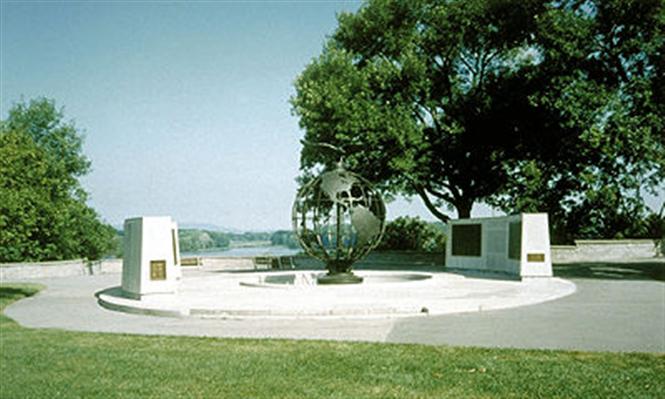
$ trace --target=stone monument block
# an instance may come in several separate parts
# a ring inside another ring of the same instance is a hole
[[[167,294],[176,293],[181,276],[177,224],[169,217],[138,217],[125,220],[124,225],[124,247],[122,277],[122,289],[128,297],[139,298],[144,295],[155,294]]]
[[[524,278],[533,277],[552,277],[552,271],[548,218],[547,213],[521,213],[523,214],[500,217],[452,220],[449,224],[446,252],[446,262],[448,267],[452,268],[503,273]]]

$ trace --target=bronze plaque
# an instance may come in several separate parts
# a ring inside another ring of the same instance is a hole
[[[472,256],[479,257],[481,256],[482,242],[482,228],[481,224],[460,224],[452,226],[452,256]]]
[[[528,253],[527,256],[527,261],[530,262],[544,262],[545,260],[545,255],[542,253]]]
[[[166,260],[154,260],[150,262],[150,280],[166,280]]]

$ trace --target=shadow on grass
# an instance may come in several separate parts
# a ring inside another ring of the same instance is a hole
[[[2,283],[0,286],[0,312],[11,303],[24,298],[34,295],[45,287],[34,284],[8,284]],[[0,322],[4,323],[7,319],[5,315],[0,315]]]
[[[32,287],[24,287],[8,286],[4,286],[0,285],[0,299],[21,298],[31,296],[35,294],[39,290]]]
[[[665,262],[657,262],[652,262],[626,263],[590,262],[570,264],[557,264],[553,265],[553,272],[556,277],[569,278],[581,278],[611,280],[653,280],[665,282]]]

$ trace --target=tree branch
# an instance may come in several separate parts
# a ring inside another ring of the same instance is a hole
[[[462,196],[458,188],[450,183],[443,182],[439,183],[448,190],[452,195],[447,195],[443,193],[439,192],[432,187],[430,182],[426,190],[429,191],[433,195],[448,202],[452,204],[461,200]]]
[[[428,196],[425,190],[422,187],[416,186],[414,188],[423,201],[427,209],[436,217],[443,222],[448,222],[450,219],[450,217],[441,212],[431,201]]]
[[[491,62],[494,57],[498,54],[498,51],[493,52],[489,51],[487,53],[482,56],[479,75],[478,82],[478,86],[482,86],[482,81],[484,77],[487,68]]]
[[[440,132],[441,131],[441,127],[437,120],[436,115],[432,110],[425,105],[418,101],[415,101],[416,105],[427,112],[432,120],[433,123],[436,130]]]
[[[439,199],[441,199],[452,204],[453,203],[455,202],[455,197],[439,191],[435,190],[430,186],[432,185],[428,185],[427,187],[422,189],[426,192],[430,194]],[[443,185],[451,191],[449,186],[445,184],[441,184]]]
[[[472,74],[475,74],[476,72],[475,68],[468,62],[464,53],[464,51],[463,51],[461,52],[460,53],[460,60],[468,69]]]
[[[428,124],[424,117],[421,115],[419,109],[415,108],[414,113],[417,118],[423,125],[424,126],[428,126]],[[420,105],[416,103],[416,106]]]

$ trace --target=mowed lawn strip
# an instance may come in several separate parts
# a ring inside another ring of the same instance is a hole
[[[129,335],[71,332],[55,330],[22,328],[4,315],[0,315],[0,398],[211,398],[287,398],[291,397],[332,398],[521,397],[567,397],[591,398],[598,397],[663,398],[665,393],[665,355],[649,354],[625,354],[499,349],[462,348],[441,346],[282,340],[261,340]],[[0,285],[0,305],[2,309],[11,302],[36,293],[41,287],[30,285]]]

